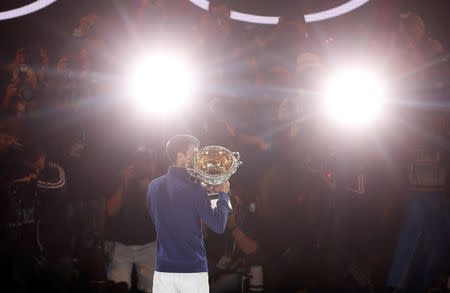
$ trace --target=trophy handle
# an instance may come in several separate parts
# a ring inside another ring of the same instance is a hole
[[[238,152],[232,152],[232,154],[236,160],[237,161],[241,160],[240,159],[240,153]]]
[[[193,168],[191,168],[187,167],[186,170],[190,176],[195,177],[197,180],[198,178],[199,173]]]
[[[199,175],[198,171],[193,167],[193,162],[192,160],[188,162],[187,162],[185,166],[185,168],[189,175],[195,178],[196,179],[198,179],[198,175]]]

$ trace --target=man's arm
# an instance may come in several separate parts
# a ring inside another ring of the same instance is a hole
[[[147,189],[146,200],[147,210],[153,223],[155,224],[155,220],[153,214],[152,215],[151,204],[151,193],[154,193],[154,189],[152,185],[152,182],[150,182]]]
[[[135,173],[135,170],[133,166],[129,166],[123,173],[122,181],[113,194],[107,201],[106,203],[106,207],[107,217],[111,217],[117,214],[118,210],[119,211],[122,204],[122,200],[126,189],[128,185],[130,180],[131,180]]]
[[[212,209],[210,200],[206,191],[198,197],[196,204],[196,208],[199,215],[203,222],[212,230],[217,233],[222,234],[225,230],[226,225],[228,216],[229,209],[228,205],[229,199],[228,193],[229,189],[229,184],[228,182],[215,189],[218,191],[218,199],[216,208]]]
[[[235,239],[236,243],[241,250],[247,255],[250,255],[255,254],[259,247],[259,243],[256,241],[247,236],[243,230],[238,226],[236,222],[235,215],[231,214],[228,220],[228,228],[231,232],[234,239]]]
[[[121,183],[110,198],[107,199],[106,206],[107,216],[110,217],[116,215],[119,210],[122,203],[123,196],[125,188],[123,183]]]

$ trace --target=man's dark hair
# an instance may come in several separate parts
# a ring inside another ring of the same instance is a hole
[[[173,164],[176,162],[178,153],[182,153],[185,154],[191,145],[192,146],[199,147],[200,143],[198,139],[190,135],[177,135],[169,139],[169,140],[166,145],[166,153],[170,162]]]

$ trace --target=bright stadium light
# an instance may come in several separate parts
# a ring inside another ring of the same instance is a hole
[[[129,77],[127,96],[131,97],[139,111],[143,111],[144,113],[163,114],[161,115],[172,113],[177,111],[184,106],[192,93],[193,89],[193,76],[188,67],[182,60],[170,54],[161,53],[157,53],[148,57],[139,59],[139,61],[134,67]]]
[[[385,91],[384,87],[380,81],[368,72],[356,70],[345,70],[335,75],[330,81],[326,87],[324,105],[326,113],[335,121],[343,125],[355,127],[362,127],[366,126],[375,120],[380,115],[385,99]]]

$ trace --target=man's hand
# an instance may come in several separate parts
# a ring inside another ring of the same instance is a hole
[[[208,193],[209,194],[215,193],[216,191],[215,192],[215,187],[202,182],[201,185]]]
[[[230,189],[230,184],[228,181],[220,185],[215,186],[214,189],[217,192],[223,192],[228,193]]]

